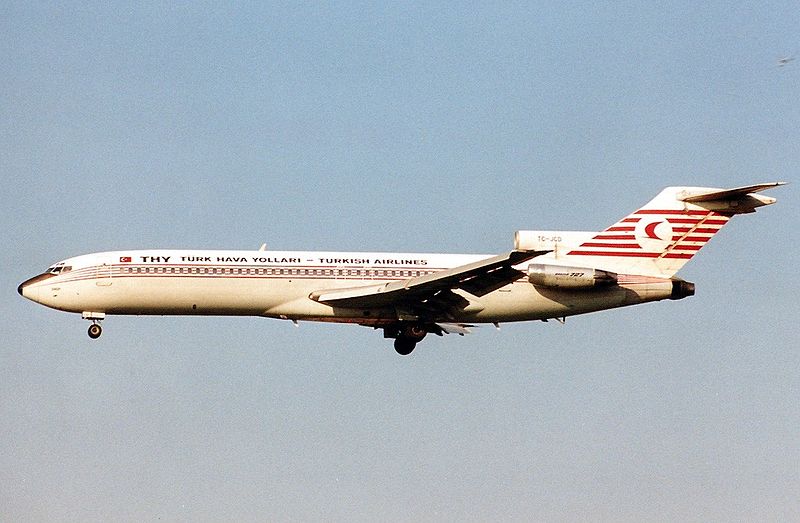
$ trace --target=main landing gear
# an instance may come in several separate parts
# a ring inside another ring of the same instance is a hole
[[[428,332],[425,325],[417,323],[412,323],[408,324],[399,324],[392,327],[384,329],[384,337],[389,338],[395,338],[394,347],[397,353],[404,356],[411,354],[418,343],[426,336]]]
[[[105,313],[87,312],[83,312],[82,315],[83,319],[89,320],[93,323],[88,327],[88,335],[91,339],[95,339],[99,338],[102,333],[102,328],[99,322],[105,318]]]
[[[413,351],[417,344],[418,340],[410,338],[404,337],[397,337],[394,342],[394,347],[397,353],[404,356],[409,355]]]

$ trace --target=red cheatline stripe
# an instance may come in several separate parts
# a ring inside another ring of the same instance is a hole
[[[199,278],[206,279],[251,279],[268,280],[291,279],[333,279],[335,276],[305,275],[259,275],[237,274],[166,274],[148,273],[126,274],[115,274],[111,277],[102,278],[95,275],[90,275],[61,282],[62,283],[81,281],[89,281],[101,279],[115,280],[131,278],[136,279],[147,278],[176,279],[195,279]],[[392,281],[406,279],[406,277],[402,277],[380,276],[372,278],[355,275],[350,275],[346,276],[336,276],[335,279],[366,281],[372,280],[377,281],[381,280]]]
[[[568,255],[594,256],[615,257],[629,257],[652,258],[657,258],[661,256],[661,253],[643,252],[620,252],[598,251],[570,251]],[[690,259],[693,255],[693,253],[676,253],[668,253],[663,256],[664,258],[679,259]]]
[[[633,244],[627,243],[618,243],[620,244],[608,243],[586,242],[581,245],[581,247],[590,247],[615,248],[641,249],[641,245],[634,243]]]
[[[610,227],[605,230],[604,232],[633,232],[635,231],[635,227],[623,226],[613,226],[615,227]]]
[[[679,236],[673,236],[673,241],[678,241],[680,240],[684,242],[698,242],[705,243],[709,241],[711,237],[707,237],[693,236],[684,237],[677,235]]]
[[[692,232],[690,233],[705,234],[713,234],[717,233],[720,229],[698,228],[694,229],[687,227],[676,227],[672,229],[674,233],[687,233]]]
[[[676,225],[695,225],[699,224],[702,220],[698,219],[669,219],[668,217],[667,221],[669,224]]]
[[[667,218],[668,223],[683,224],[696,224],[701,222],[703,220],[700,218]]]
[[[642,209],[635,212],[634,214],[639,215],[657,215],[661,214],[668,215],[676,215],[699,216],[707,216],[713,213],[710,211],[688,210],[662,210],[646,209]]]
[[[704,246],[702,245],[689,245],[680,244],[673,246],[672,249],[677,250],[688,250],[695,251],[699,250]]]
[[[642,219],[640,218],[626,218],[622,220],[621,219],[620,223],[637,223]]]
[[[631,240],[635,241],[636,239],[634,235],[611,235],[599,234],[592,239],[599,240]]]
[[[391,281],[401,279],[406,279],[412,276],[372,276],[360,274],[346,275],[294,274],[267,274],[199,272],[180,273],[154,272],[137,272],[133,273],[123,272],[121,268],[159,268],[170,267],[194,269],[221,269],[225,268],[240,269],[271,269],[275,270],[284,269],[327,269],[335,266],[317,266],[311,265],[289,266],[227,265],[182,265],[178,264],[156,265],[126,265],[92,266],[64,273],[70,275],[58,283],[65,283],[79,281],[88,281],[100,279],[140,278],[167,278],[254,279],[342,279],[366,281],[370,279]],[[376,271],[400,270],[415,270],[407,267],[382,267],[372,269]],[[364,267],[335,267],[345,270],[358,270]],[[426,267],[425,271],[438,271],[444,268],[431,268]]]
[[[708,219],[708,220],[688,218],[667,218],[668,223],[685,224],[697,224],[701,222],[705,225],[719,225],[721,226],[727,224],[728,220],[720,220]]]
[[[639,257],[654,258],[659,256],[659,253],[641,252],[622,252],[600,251],[585,251],[577,250],[567,253],[570,255],[597,256],[605,256],[628,257]]]

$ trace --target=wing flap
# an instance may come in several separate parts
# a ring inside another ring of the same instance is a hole
[[[457,334],[463,336],[469,334],[473,331],[469,329],[474,327],[473,325],[456,323],[439,323],[435,324],[446,334]]]

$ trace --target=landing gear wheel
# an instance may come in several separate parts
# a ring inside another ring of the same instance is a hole
[[[93,324],[89,326],[88,331],[88,335],[91,339],[95,339],[99,338],[102,333],[102,327],[98,324]]]
[[[422,340],[426,335],[427,331],[423,325],[419,324],[411,324],[404,327],[401,333],[401,337],[407,338],[416,343]]]
[[[402,337],[397,337],[394,342],[394,347],[397,353],[404,356],[409,355],[414,349],[417,343],[418,342],[413,339]]]

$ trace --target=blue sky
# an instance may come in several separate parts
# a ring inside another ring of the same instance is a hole
[[[474,336],[426,339],[410,358],[399,358],[379,333],[351,326],[300,324],[253,318],[108,318],[102,339],[90,342],[81,318],[40,307],[17,296],[16,285],[59,259],[86,252],[154,247],[255,249],[265,241],[273,249],[495,253],[509,250],[516,229],[599,230],[671,185],[736,186],[771,180],[795,181],[800,150],[799,64],[777,67],[778,58],[799,54],[800,14],[794,1],[732,6],[728,3],[444,4],[440,3],[166,4],[89,3],[78,6],[10,2],[0,9],[0,200],[3,223],[0,368],[0,514],[8,520],[127,521],[306,520],[794,520],[800,518],[800,406],[798,306],[796,183],[771,192],[780,203],[734,221],[680,273],[699,287],[696,297],[573,318],[566,325],[533,323],[481,328]]]

